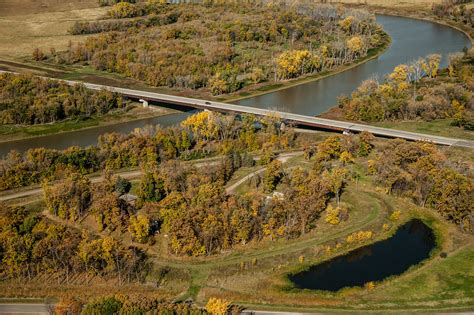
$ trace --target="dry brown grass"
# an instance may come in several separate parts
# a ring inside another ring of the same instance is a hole
[[[409,0],[405,1],[389,0],[328,0],[327,3],[334,3],[357,4],[362,4],[374,6],[393,7],[404,7],[423,6],[430,5],[436,3],[441,3],[443,0]]]
[[[98,0],[41,0],[37,1],[29,0],[0,0],[0,59],[7,59],[12,60],[19,59],[25,56],[29,56],[37,46],[47,53],[52,46],[59,51],[66,48],[70,40],[77,40],[77,37],[68,34],[68,29],[72,26],[75,21],[94,20],[104,15],[107,9],[98,7]]]

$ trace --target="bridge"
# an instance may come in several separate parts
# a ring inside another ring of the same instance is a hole
[[[106,89],[110,91],[118,93],[129,98],[147,101],[153,101],[181,106],[220,112],[241,114],[245,113],[260,116],[277,116],[284,120],[300,126],[316,127],[322,129],[337,131],[342,131],[359,132],[366,131],[378,136],[393,138],[400,138],[413,141],[424,141],[442,145],[474,148],[474,141],[410,132],[355,123],[328,119],[285,112],[219,102],[170,95],[138,90],[100,85],[88,83],[82,83],[88,88],[94,90]],[[79,82],[73,81],[65,81],[70,84],[76,84]]]
[[[430,142],[435,144],[470,148],[474,148],[474,140],[468,140],[444,137],[439,136],[378,127],[367,125],[349,122],[328,119],[285,112],[219,102],[203,100],[139,90],[108,86],[82,82],[65,80],[69,85],[82,84],[87,88],[93,90],[100,90],[105,89],[122,95],[132,99],[142,100],[147,102],[152,101],[184,107],[209,110],[218,112],[242,114],[246,113],[261,116],[277,116],[284,120],[299,126],[315,127],[321,129],[341,132],[346,131],[358,133],[364,131],[369,132],[377,136],[392,138],[400,138],[413,141],[423,141]],[[0,70],[1,73],[13,72]]]

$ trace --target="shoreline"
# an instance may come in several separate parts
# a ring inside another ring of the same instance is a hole
[[[259,91],[257,87],[255,93],[247,92],[251,94],[243,96],[231,97],[221,101],[227,103],[234,102],[267,94],[291,88],[299,85],[303,85],[307,83],[314,82],[331,76],[336,75],[355,68],[368,62],[379,57],[389,49],[392,43],[392,38],[385,31],[383,36],[384,42],[380,47],[374,49],[375,51],[373,55],[368,55],[362,58],[355,62],[345,65],[340,66],[339,69],[323,74],[319,73],[301,77],[285,81],[275,82],[272,84],[275,85],[282,84],[283,86],[272,88],[265,91]],[[260,88],[264,88],[264,86]]]
[[[355,62],[345,65],[340,66],[339,69],[324,74],[318,73],[290,80],[278,82],[274,82],[267,86],[278,85],[277,87],[262,91],[257,90],[260,88],[265,88],[265,86],[260,87],[251,92],[242,92],[240,93],[250,93],[244,96],[237,96],[226,98],[221,98],[221,102],[230,103],[279,91],[319,80],[348,71],[379,57],[388,50],[392,42],[391,37],[384,31],[383,43],[380,47],[374,48],[374,52],[362,58]],[[99,125],[91,126],[69,130],[50,133],[46,132],[38,135],[13,137],[9,139],[1,139],[3,135],[0,135],[0,144],[36,138],[69,133],[88,129],[99,128],[104,126],[108,126],[137,121],[142,119],[159,117],[168,115],[174,113],[166,113],[161,115],[152,115],[144,117],[129,119],[122,121],[114,121],[103,123],[99,120]],[[32,67],[31,65],[18,62],[15,62],[18,67],[22,67],[28,69]],[[34,67],[36,71],[42,71],[41,67]],[[52,70],[48,68],[43,70],[46,72]],[[174,96],[177,93],[166,93]],[[81,80],[80,80],[77,82],[86,82]],[[219,99],[218,97],[213,99]]]
[[[18,141],[29,140],[37,138],[46,137],[56,135],[66,134],[71,133],[87,130],[99,128],[116,125],[148,119],[166,116],[175,114],[180,113],[180,111],[176,111],[165,108],[160,107],[156,110],[152,109],[153,111],[157,111],[155,114],[151,113],[148,115],[138,116],[130,119],[126,119],[122,121],[119,120],[120,118],[109,121],[99,121],[97,125],[81,127],[76,129],[58,131],[58,132],[45,133],[41,134],[14,138],[8,139],[2,139],[2,135],[0,135],[0,145],[8,143],[13,143]],[[158,112],[162,110],[164,108],[165,112]],[[10,135],[16,135],[14,133]]]

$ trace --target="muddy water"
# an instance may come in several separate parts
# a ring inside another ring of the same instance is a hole
[[[275,109],[307,115],[316,115],[320,114],[336,104],[338,96],[344,94],[348,95],[364,80],[373,76],[381,78],[392,70],[395,66],[432,53],[440,53],[445,57],[443,62],[445,66],[447,54],[460,51],[465,47],[470,47],[470,41],[464,34],[451,28],[430,22],[398,17],[378,16],[377,20],[391,36],[393,41],[391,46],[383,55],[364,64],[342,73],[319,80],[287,89],[239,101],[238,104],[242,105]],[[21,140],[0,144],[0,157],[14,149],[21,151],[36,147],[44,147],[61,149],[73,145],[85,146],[95,144],[98,135],[114,131],[126,133],[136,128],[151,124],[172,125],[177,123],[190,113],[182,113],[151,119],[147,119],[114,125],[50,136]]]

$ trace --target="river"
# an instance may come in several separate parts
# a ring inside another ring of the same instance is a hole
[[[471,47],[471,42],[465,34],[449,27],[426,21],[407,18],[378,15],[377,20],[392,38],[392,43],[389,49],[382,55],[361,65],[341,73],[315,81],[259,96],[253,97],[236,102],[241,105],[274,109],[306,115],[317,115],[326,111],[337,103],[337,97],[344,94],[349,95],[363,80],[376,76],[381,79],[397,65],[434,53],[443,54],[442,66],[446,66],[446,60],[449,53],[462,51],[464,47]],[[62,149],[72,145],[85,146],[95,144],[99,135],[105,133],[114,131],[127,133],[136,128],[151,124],[172,125],[177,123],[189,115],[189,112],[170,115],[72,132],[1,143],[0,148],[0,156],[5,156],[12,148],[21,152],[33,147],[42,147]]]

